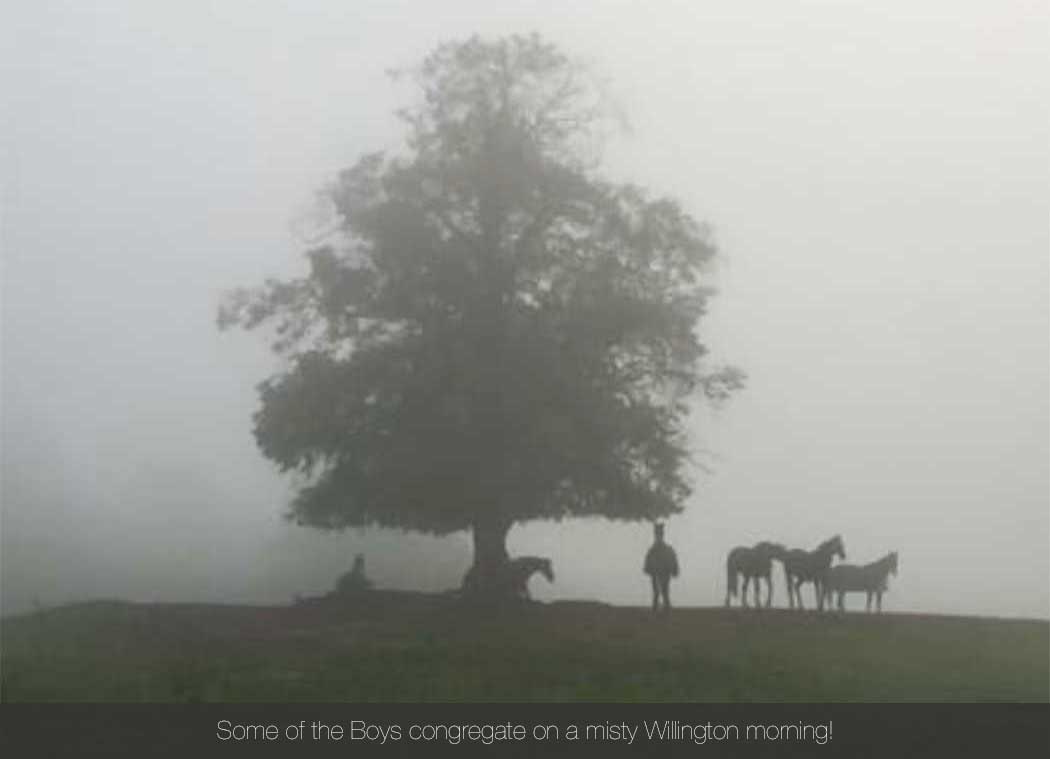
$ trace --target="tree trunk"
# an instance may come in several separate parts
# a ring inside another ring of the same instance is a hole
[[[486,516],[475,521],[473,526],[474,560],[464,579],[463,588],[468,594],[477,596],[496,597],[510,592],[510,587],[500,581],[509,558],[506,547],[506,538],[512,524],[511,520],[499,517]]]

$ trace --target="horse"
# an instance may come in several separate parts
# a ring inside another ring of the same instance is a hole
[[[496,595],[508,595],[515,598],[531,599],[528,583],[532,576],[537,573],[541,574],[550,582],[554,583],[554,574],[550,558],[531,556],[511,558],[499,568],[483,590]],[[465,575],[461,590],[466,593],[476,592],[482,589],[477,567],[473,565]]]
[[[727,588],[725,600],[725,607],[731,606],[731,596],[737,596],[737,575],[743,575],[743,584],[740,596],[743,607],[747,607],[747,592],[749,581],[754,580],[754,599],[756,607],[760,606],[760,579],[765,578],[767,586],[767,597],[765,605],[767,609],[771,605],[772,591],[772,559],[782,560],[787,549],[781,544],[763,541],[751,547],[740,546],[732,549],[728,555],[726,564],[727,576]]]
[[[554,583],[554,574],[551,559],[543,557],[529,556],[523,556],[510,560],[505,570],[507,576],[506,581],[515,596],[531,599],[528,583],[532,576],[537,573],[543,575],[549,583]]]
[[[844,599],[846,592],[863,592],[867,594],[866,611],[871,612],[872,595],[876,596],[877,611],[881,613],[881,601],[883,593],[887,590],[887,579],[890,574],[896,576],[898,569],[898,555],[895,550],[879,560],[863,566],[849,565],[838,565],[829,569],[824,578],[824,586],[825,600],[830,604],[832,593],[837,593],[837,609],[845,612]]]
[[[785,552],[781,560],[784,568],[790,608],[795,608],[796,598],[799,610],[804,609],[800,589],[804,582],[814,582],[817,609],[823,611],[823,578],[831,565],[834,555],[844,560],[846,556],[842,536],[836,535],[822,543],[813,551],[794,549]]]

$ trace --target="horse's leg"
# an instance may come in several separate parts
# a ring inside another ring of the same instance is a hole
[[[741,593],[741,601],[743,609],[748,607],[748,594],[749,584],[751,579],[749,575],[743,574],[743,579]]]
[[[795,581],[795,591],[797,599],[798,608],[800,611],[804,611],[804,605],[802,599],[801,590],[801,586],[803,583],[803,579],[799,576]]]
[[[838,593],[838,608],[841,612],[845,612],[844,600],[845,596],[845,591],[840,590]]]
[[[753,586],[754,602],[755,608],[761,608],[760,587],[760,577],[756,575],[753,579]]]
[[[772,592],[772,584],[771,573],[766,575],[767,597],[765,606],[768,608],[771,606]]]
[[[661,584],[664,601],[664,607],[665,611],[670,611],[671,606],[669,590],[671,577],[668,575],[661,578]]]
[[[877,603],[877,609],[878,613],[881,613],[881,602],[883,591],[879,590],[876,597]]]
[[[867,590],[866,595],[866,612],[870,612],[871,610],[872,592]]]
[[[790,572],[785,565],[784,570],[786,589],[789,601],[789,608],[794,610],[795,604],[795,600],[792,588],[792,577]]]

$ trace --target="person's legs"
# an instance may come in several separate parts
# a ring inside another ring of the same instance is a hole
[[[660,582],[664,605],[665,610],[669,610],[671,606],[669,594],[670,578],[669,576],[662,577]]]

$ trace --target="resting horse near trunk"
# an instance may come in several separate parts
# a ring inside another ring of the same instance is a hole
[[[845,612],[844,599],[846,592],[865,592],[867,596],[866,611],[871,612],[872,595],[876,595],[877,602],[877,611],[881,613],[881,601],[883,593],[887,590],[889,574],[897,576],[898,566],[898,554],[894,551],[877,561],[863,566],[849,565],[838,565],[829,569],[824,580],[825,601],[830,605],[832,593],[837,593],[837,609]]]
[[[725,600],[725,607],[731,606],[731,596],[737,596],[737,575],[743,575],[743,583],[740,595],[742,606],[747,607],[747,593],[749,581],[754,580],[754,603],[756,607],[760,606],[760,579],[765,579],[767,587],[766,607],[771,606],[772,592],[772,559],[782,560],[786,550],[784,546],[778,543],[763,541],[751,547],[740,546],[731,550],[727,558],[727,588]]]
[[[498,569],[495,576],[482,586],[477,568],[472,566],[465,575],[462,586],[462,592],[470,594],[474,594],[483,592],[498,596],[507,596],[517,598],[530,599],[531,595],[528,588],[528,582],[534,574],[540,573],[550,582],[554,582],[554,576],[551,559],[533,556],[524,556],[511,559]]]
[[[842,536],[836,535],[822,543],[813,551],[794,549],[786,552],[782,561],[784,568],[790,608],[795,608],[796,600],[799,610],[803,608],[800,586],[806,582],[813,582],[815,587],[815,596],[818,610],[823,610],[823,580],[835,555],[844,560],[846,556]]]

